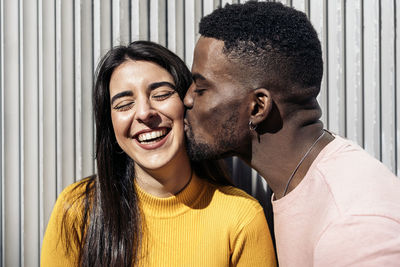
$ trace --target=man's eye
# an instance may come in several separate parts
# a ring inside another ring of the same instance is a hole
[[[133,101],[126,103],[117,105],[112,108],[115,110],[120,111],[124,111],[128,110],[133,107],[134,103]]]
[[[176,93],[176,91],[171,91],[169,92],[161,93],[151,96],[155,99],[159,101],[166,99],[172,95]]]
[[[198,88],[194,90],[194,94],[195,93],[199,95],[201,95],[207,90],[205,89],[198,89]]]

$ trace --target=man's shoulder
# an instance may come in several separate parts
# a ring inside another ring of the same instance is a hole
[[[356,182],[358,186],[368,183],[375,183],[385,185],[388,183],[392,183],[400,185],[400,180],[383,164],[353,142],[338,136],[325,148],[321,152],[317,158],[313,168],[310,168],[313,173],[318,173],[326,179],[328,183],[341,183],[346,181],[350,183]]]
[[[350,265],[375,266],[397,266],[400,259],[400,239],[398,234],[400,230],[400,220],[395,220],[388,217],[376,215],[361,216],[355,215],[349,216],[342,216],[329,225],[323,233],[315,247],[314,254],[314,261],[316,265],[325,266]]]
[[[367,213],[364,215],[373,214],[386,216],[398,212],[400,215],[400,179],[393,174],[390,170],[379,161],[371,156],[365,151],[357,145],[341,137],[336,137],[333,144],[321,157],[314,168],[312,175],[319,177],[328,188],[340,213],[345,214],[358,214]]]

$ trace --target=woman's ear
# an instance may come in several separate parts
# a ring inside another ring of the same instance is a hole
[[[266,119],[270,112],[272,108],[273,103],[270,91],[264,88],[258,88],[252,91],[253,96],[253,100],[251,103],[251,115],[250,120],[252,124],[257,125],[264,121]]]

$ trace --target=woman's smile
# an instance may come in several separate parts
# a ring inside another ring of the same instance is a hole
[[[134,138],[137,142],[140,147],[144,149],[149,150],[155,149],[161,147],[167,140],[169,136],[171,129],[172,128],[161,128],[157,129],[151,129],[138,132],[140,133],[135,134]]]

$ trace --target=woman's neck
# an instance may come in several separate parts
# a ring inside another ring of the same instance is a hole
[[[184,159],[179,160],[179,163],[171,162],[165,166],[159,169],[155,170],[147,170],[140,167],[139,165],[135,164],[135,178],[138,185],[144,191],[154,196],[162,198],[168,197],[176,194],[183,190],[190,181],[192,174],[191,164],[189,160],[186,156]]]

